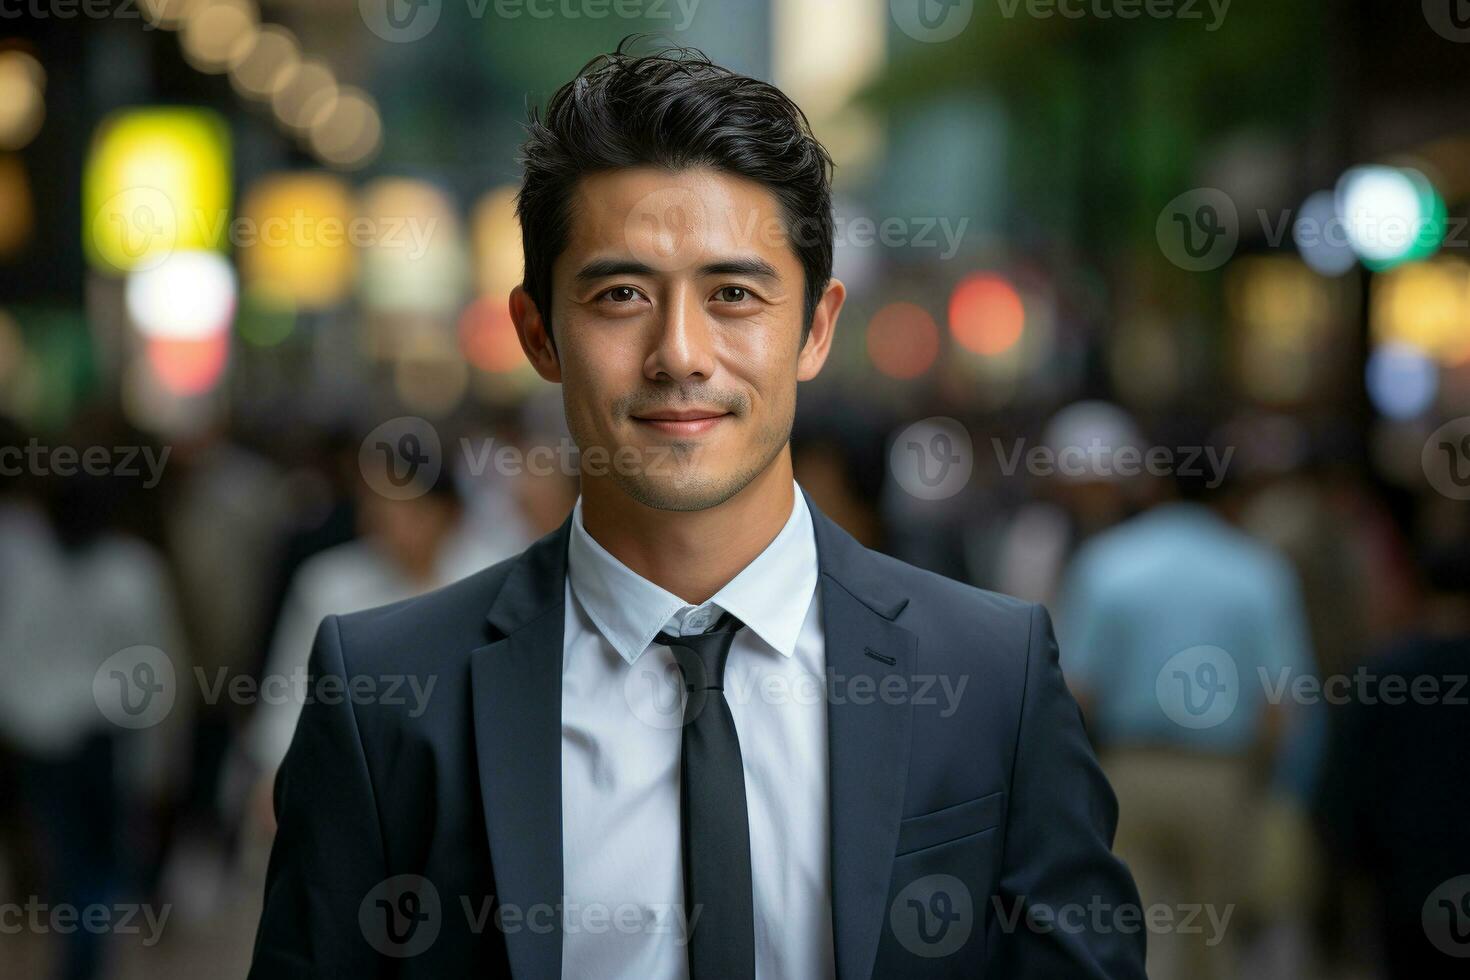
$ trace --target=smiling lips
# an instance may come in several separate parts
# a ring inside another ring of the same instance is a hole
[[[689,408],[678,410],[660,410],[632,416],[636,422],[670,435],[689,436],[698,435],[709,431],[731,413],[715,408]]]

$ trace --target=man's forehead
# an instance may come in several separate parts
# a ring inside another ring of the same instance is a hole
[[[586,176],[579,181],[572,196],[566,253],[588,254],[626,251],[661,268],[675,268],[713,255],[758,254],[778,266],[794,260],[777,198],[767,188],[749,179],[705,168],[672,171],[652,167],[610,171]]]

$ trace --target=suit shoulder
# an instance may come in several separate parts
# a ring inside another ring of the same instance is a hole
[[[1035,603],[965,583],[869,549],[868,553],[878,576],[890,582],[910,600],[899,619],[911,629],[915,618],[941,624],[955,623],[959,628],[973,628],[980,623],[990,629],[1024,638],[1029,635],[1032,618],[1039,606]]]

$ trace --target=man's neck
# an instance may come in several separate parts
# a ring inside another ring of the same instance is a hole
[[[693,511],[659,510],[635,501],[607,478],[583,481],[582,520],[587,533],[619,561],[642,577],[694,605],[704,603],[756,558],[777,536],[790,517],[794,503],[794,486],[789,450],[784,449],[765,470],[731,498],[714,507]]]

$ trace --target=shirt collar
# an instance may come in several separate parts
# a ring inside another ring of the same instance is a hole
[[[815,589],[818,574],[814,531],[811,516],[800,488],[793,483],[794,499],[791,516],[776,537],[758,556],[704,604],[732,613],[781,656],[792,656]],[[672,619],[678,621],[697,608],[628,568],[592,538],[583,525],[581,496],[574,507],[568,550],[568,575],[574,595],[602,635],[630,665],[635,661]]]

